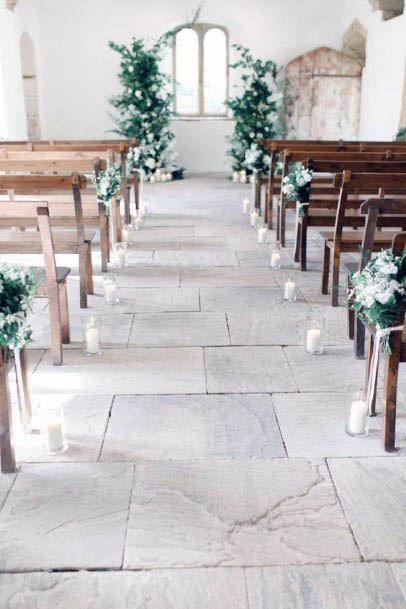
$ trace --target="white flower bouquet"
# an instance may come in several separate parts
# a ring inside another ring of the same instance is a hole
[[[141,152],[140,147],[131,147],[128,152],[127,155],[127,159],[126,163],[127,173],[130,176],[133,171],[133,170],[138,168]]]
[[[364,323],[372,325],[379,329],[388,329],[395,323],[402,309],[406,304],[406,248],[400,256],[394,256],[391,250],[383,250],[370,261],[361,272],[357,272],[351,275],[351,288],[349,292],[349,300],[351,308],[355,310],[358,316]],[[389,337],[386,335],[383,345],[384,352],[389,353]]]
[[[253,172],[259,170],[264,166],[269,167],[270,162],[271,158],[264,149],[259,147],[257,143],[253,143],[250,148],[246,151],[244,164],[247,169]]]
[[[282,193],[286,195],[288,201],[297,201],[299,205],[299,215],[303,215],[303,205],[309,202],[311,190],[311,186],[313,175],[313,171],[304,167],[303,165],[299,164],[283,179]]]
[[[95,183],[98,199],[104,202],[107,215],[109,212],[109,206],[111,201],[120,191],[122,183],[122,178],[121,167],[112,165],[108,167],[105,171],[100,171],[95,178]]]
[[[30,305],[36,293],[37,286],[32,273],[28,270],[18,266],[4,264],[0,266],[0,347],[13,350],[21,348],[30,341],[32,332],[30,327],[27,322],[27,315],[30,309]]]

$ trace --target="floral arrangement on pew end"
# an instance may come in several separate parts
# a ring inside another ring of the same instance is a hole
[[[172,108],[173,96],[168,90],[170,78],[160,69],[160,63],[173,38],[174,32],[170,31],[161,36],[152,46],[148,47],[145,40],[141,38],[133,38],[128,46],[109,42],[109,46],[120,55],[120,66],[119,79],[123,89],[121,94],[110,97],[110,103],[115,109],[117,113],[113,119],[117,126],[115,132],[127,138],[136,138],[139,143],[137,165],[148,179],[158,170],[173,173],[179,169],[175,163],[176,154],[172,151],[174,135],[170,129],[170,119],[173,114]]]
[[[360,272],[353,273],[350,278],[351,288],[348,295],[350,306],[357,314],[361,321],[383,330],[394,326],[401,310],[406,308],[406,248],[400,256],[394,256],[391,250],[383,250],[368,262],[364,269]],[[383,349],[384,353],[390,353],[389,334],[383,336]]]
[[[229,67],[233,69],[238,69],[242,71],[241,79],[242,85],[240,94],[230,99],[226,103],[227,107],[231,110],[235,121],[234,133],[229,139],[231,146],[227,154],[230,159],[234,171],[240,171],[246,169],[249,175],[255,171],[268,172],[270,158],[266,151],[258,146],[257,139],[269,139],[282,136],[284,132],[282,118],[283,97],[278,79],[280,70],[272,60],[255,59],[247,48],[239,44],[233,45],[240,58]]]
[[[313,170],[306,168],[301,164],[297,164],[296,166],[283,180],[282,192],[286,195],[288,201],[297,201],[298,205],[298,212],[300,216],[304,216],[304,211],[303,206],[308,203],[310,199],[312,179],[313,179]]]
[[[103,170],[96,174],[94,181],[98,199],[104,203],[106,215],[109,215],[110,211],[111,201],[120,191],[122,183],[122,175],[121,166],[109,165],[106,170]]]
[[[30,305],[36,293],[37,285],[32,272],[19,266],[15,265],[2,264],[0,267],[0,347],[4,349],[14,350],[19,349],[31,341],[32,330],[27,322],[27,316],[30,309]]]

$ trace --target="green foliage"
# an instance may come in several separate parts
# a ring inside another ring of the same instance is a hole
[[[400,128],[396,136],[396,140],[401,141],[406,141],[406,126],[401,128]]]
[[[118,194],[121,188],[122,180],[122,176],[121,167],[119,166],[110,165],[107,169],[98,173],[94,179],[98,199],[104,202],[107,216],[109,213],[111,200]]]
[[[16,265],[9,265],[5,264],[0,266],[0,347],[14,349],[20,348],[30,341],[32,332],[27,322],[27,315],[30,308],[30,304],[35,295],[37,287],[33,276],[31,272]]]
[[[271,60],[264,61],[253,57],[249,50],[240,44],[233,45],[239,55],[239,60],[229,66],[233,69],[241,71],[242,93],[227,101],[226,105],[232,111],[235,122],[234,134],[229,139],[231,145],[228,155],[231,160],[233,170],[248,169],[249,173],[255,170],[262,171],[267,171],[270,159],[264,150],[258,147],[257,140],[262,138],[269,139],[282,135],[281,123],[279,119],[282,96],[280,92],[277,79],[279,72],[277,65]]]
[[[121,94],[111,97],[110,102],[116,111],[114,119],[117,128],[115,132],[127,138],[137,138],[141,151],[140,164],[146,175],[153,173],[157,167],[165,167],[168,161],[167,155],[174,136],[170,129],[169,122],[172,115],[172,101],[173,97],[168,91],[169,77],[160,70],[160,63],[164,51],[172,41],[173,32],[168,32],[162,36],[151,47],[147,47],[146,42],[142,39],[133,38],[128,46],[109,42],[109,46],[120,55],[120,68],[119,79],[123,89]]]

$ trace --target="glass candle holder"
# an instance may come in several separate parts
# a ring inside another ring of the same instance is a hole
[[[65,432],[64,417],[62,408],[59,404],[54,406],[48,406],[44,408],[41,408],[42,428],[43,440],[46,448],[50,454],[57,454],[65,452],[67,450],[68,446],[65,436]]]
[[[305,348],[306,353],[313,355],[319,355],[323,354],[323,347],[322,343],[323,333],[323,326],[322,322],[314,322],[305,332],[305,338],[304,342]]]
[[[263,244],[266,243],[267,236],[268,230],[268,226],[265,224],[261,225],[259,225],[258,228],[257,240],[259,244]]]
[[[359,389],[352,388],[348,391],[347,398],[347,415],[345,428],[347,433],[352,436],[364,436],[368,434],[369,430],[368,406],[367,405],[366,394],[363,388]]]
[[[240,177],[240,183],[246,183],[247,179],[246,181],[247,176],[246,174],[246,170],[241,170],[239,175]]]
[[[293,302],[296,301],[297,296],[296,293],[296,285],[294,281],[290,279],[288,279],[284,286],[283,290],[284,298],[285,301]]]
[[[250,215],[250,226],[254,228],[256,228],[259,220],[259,215],[257,211],[255,210],[253,210]]]
[[[232,180],[234,183],[238,183],[239,181],[239,173],[238,171],[234,171],[232,176]]]
[[[281,248],[279,243],[275,243],[271,248],[270,255],[270,268],[276,269],[280,269],[281,267],[282,256],[281,252]]]
[[[167,172],[166,175],[166,181],[172,181],[172,174],[171,172]]]
[[[244,198],[243,201],[243,214],[246,215],[250,212],[251,207],[251,203],[249,199],[248,198]]]
[[[143,219],[140,215],[136,214],[138,215],[134,216],[132,224],[133,224],[133,228],[135,231],[139,231],[141,228],[143,224]]]
[[[93,356],[101,354],[100,341],[100,322],[98,317],[92,316],[82,316],[82,330],[84,346],[85,356]]]
[[[145,216],[149,214],[150,212],[150,204],[149,199],[145,198],[144,197],[141,208],[142,210],[142,214]]]
[[[122,242],[129,244],[132,244],[134,241],[134,233],[132,224],[127,224],[123,227],[122,232]]]
[[[106,304],[111,305],[115,305],[119,303],[117,283],[116,275],[112,274],[103,277],[103,285]]]
[[[121,270],[127,266],[127,244],[125,243],[117,243],[116,246],[116,258],[118,266]]]

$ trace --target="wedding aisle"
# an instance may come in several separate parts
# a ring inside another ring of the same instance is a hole
[[[0,609],[73,609],[343,609],[343,604],[360,609],[405,609],[406,586],[406,531],[402,517],[406,495],[405,460],[405,380],[401,376],[398,423],[401,451],[390,455],[382,450],[379,417],[368,437],[357,439],[344,434],[347,388],[361,386],[366,362],[355,360],[347,332],[343,289],[340,308],[331,308],[329,296],[320,296],[320,242],[317,232],[309,232],[308,272],[297,271],[292,263],[293,225],[288,224],[288,246],[282,253],[282,269],[269,269],[269,244],[260,245],[242,210],[242,199],[251,194],[248,186],[232,184],[219,176],[201,176],[166,184],[146,185],[151,212],[128,252],[128,268],[117,270],[120,304],[105,305],[100,269],[95,265],[95,292],[84,315],[100,315],[102,348],[100,356],[84,357],[75,258],[64,257],[73,268],[69,286],[72,344],[64,349],[64,366],[51,366],[47,301],[36,301],[32,322],[34,342],[29,350],[30,378],[34,405],[52,403],[63,405],[69,450],[60,456],[49,456],[36,436],[18,447],[17,458],[24,461],[17,475],[0,475]],[[324,354],[316,357],[304,353],[304,333],[315,321],[324,323]],[[290,277],[297,285],[297,302],[283,301],[283,286]],[[267,237],[274,242],[274,230]]]

